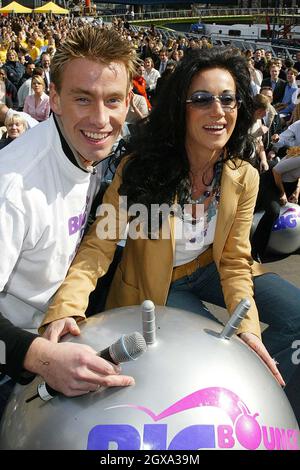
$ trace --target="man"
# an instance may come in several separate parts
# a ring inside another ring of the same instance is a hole
[[[103,164],[99,163],[106,158],[119,135],[128,110],[130,85],[136,66],[135,54],[129,43],[122,40],[118,33],[112,30],[102,30],[87,25],[72,32],[57,50],[52,63],[50,93],[52,116],[2,151],[0,162],[0,249],[3,254],[0,270],[0,312],[15,325],[27,329],[35,330],[41,321],[51,298],[63,281],[83,235],[91,205],[99,186]],[[107,363],[82,346],[82,355],[68,357],[68,366],[62,356],[55,361],[45,359],[48,363],[56,362],[56,390],[61,391],[71,388],[73,395],[79,395],[88,385],[91,390],[104,379],[106,385],[127,385],[133,383],[131,378],[114,375],[107,377]],[[67,365],[69,372],[64,379],[58,371],[60,364]],[[74,323],[64,331],[80,331]],[[44,360],[42,354],[37,359]],[[96,361],[97,369],[92,365]]]
[[[272,137],[273,146],[276,150],[283,147],[296,147],[300,146],[300,121],[298,120],[288,127],[285,131],[278,135],[279,134],[274,134]]]
[[[290,118],[293,111],[296,105],[297,98],[298,92],[298,86],[296,82],[296,78],[298,74],[297,70],[293,68],[289,68],[287,71],[287,83],[285,89],[284,95],[281,103],[278,103],[275,107],[277,111],[282,119],[283,125]]]
[[[28,59],[25,65],[25,72],[21,78],[18,84],[18,91],[23,84],[26,80],[32,78],[33,72],[35,68],[35,65],[31,58],[28,58]]]
[[[273,94],[273,105],[283,102],[282,101],[285,89],[286,83],[285,81],[279,78],[280,67],[275,63],[277,62],[271,62],[269,70],[270,70],[270,78],[265,78],[262,82],[261,87],[263,87],[267,86],[272,88]]]
[[[165,71],[168,61],[168,53],[166,48],[162,48],[159,53],[159,59],[160,59],[159,63],[157,67],[158,70],[160,75]]]
[[[41,59],[40,61],[42,69],[43,67],[44,73],[44,78],[46,87],[45,91],[48,95],[49,94],[50,88],[49,89],[50,83],[50,70],[51,60],[50,56],[47,52],[43,52],[41,55]]]

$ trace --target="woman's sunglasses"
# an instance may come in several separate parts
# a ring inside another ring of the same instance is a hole
[[[240,98],[238,98],[235,94],[231,93],[224,93],[220,95],[214,95],[208,92],[197,91],[193,93],[190,98],[186,100],[186,103],[191,104],[196,107],[201,108],[205,108],[211,106],[215,101],[219,101],[224,111],[231,111],[236,108],[240,107],[242,102]]]

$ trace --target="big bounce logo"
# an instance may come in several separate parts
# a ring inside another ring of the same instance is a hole
[[[120,424],[98,425],[92,428],[89,434],[87,448],[91,450],[108,450],[112,442],[118,450],[187,450],[210,449],[244,449],[253,450],[257,449],[276,450],[299,450],[299,430],[280,428],[259,423],[259,413],[252,414],[241,398],[228,389],[220,387],[210,387],[195,392],[181,399],[157,415],[151,410],[146,407],[128,404],[108,408],[107,411],[118,408],[119,413],[121,408],[130,408],[148,415],[154,423],[141,423],[138,429],[128,424]],[[201,413],[200,407],[213,407],[214,417],[218,412],[221,418],[225,412],[229,419],[230,424],[221,422],[212,424],[206,419],[205,424],[195,424],[184,426],[178,430],[178,422],[176,434],[169,438],[170,422],[177,415],[183,416],[189,410],[198,409],[197,413]]]
[[[298,225],[299,223],[300,225],[300,209],[299,207],[293,208],[295,207],[290,207],[285,210],[282,213],[275,222],[272,229],[274,232],[282,230],[291,229],[296,229]]]

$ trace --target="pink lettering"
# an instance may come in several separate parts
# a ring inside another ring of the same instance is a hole
[[[219,447],[222,448],[233,448],[235,443],[233,436],[233,428],[229,425],[219,425],[217,429],[218,443]]]
[[[269,427],[269,432],[270,436],[268,439],[268,430],[266,426],[262,426],[262,435],[264,447],[268,450],[274,450],[275,448],[275,434],[274,429],[273,427]]]
[[[275,432],[276,448],[278,450],[287,450],[287,446],[285,430],[283,429],[275,428]]]

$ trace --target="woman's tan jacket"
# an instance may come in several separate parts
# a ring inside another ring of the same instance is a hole
[[[253,299],[253,287],[252,276],[264,273],[260,265],[252,261],[249,236],[258,187],[259,176],[257,171],[248,163],[236,159],[236,166],[231,162],[226,162],[223,169],[221,183],[221,195],[217,218],[215,238],[213,245],[213,257],[220,275],[227,311],[231,313],[242,298],[250,298],[251,307],[247,316],[242,322],[239,332],[251,332],[260,337],[260,331],[257,308]],[[45,325],[55,320],[71,316],[79,320],[84,318],[90,292],[94,290],[98,278],[106,273],[112,260],[119,237],[114,233],[107,239],[103,240],[103,231],[109,219],[111,225],[122,232],[127,225],[128,217],[126,209],[119,207],[119,198],[118,189],[122,180],[123,161],[119,166],[112,183],[106,192],[101,207],[101,215],[97,218],[90,231],[83,241],[62,286],[57,292],[41,326]],[[150,299],[157,305],[165,305],[171,281],[175,246],[174,237],[174,216],[169,216],[161,229],[159,239],[133,239],[128,236],[121,261],[116,271],[109,293],[106,305],[106,309],[140,304],[146,299]],[[109,218],[105,212],[106,208],[111,213]],[[166,238],[162,238],[162,230],[164,230]]]

